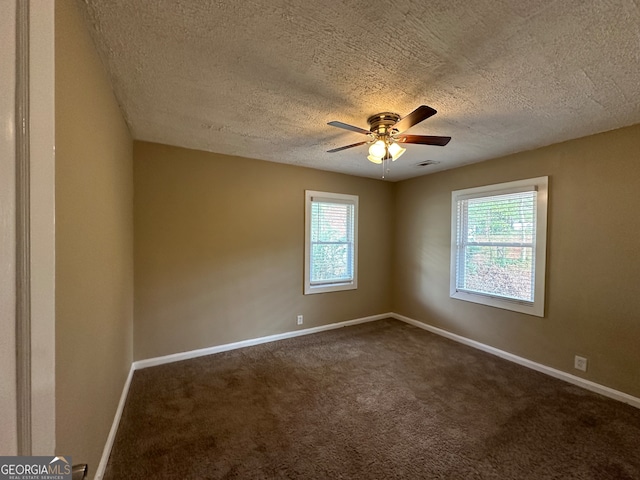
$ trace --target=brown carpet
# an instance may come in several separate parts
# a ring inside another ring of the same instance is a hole
[[[640,479],[640,410],[394,320],[384,320],[136,371],[104,479],[370,479]]]

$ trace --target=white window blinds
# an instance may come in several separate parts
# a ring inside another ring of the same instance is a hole
[[[321,285],[352,282],[354,277],[354,206],[353,202],[312,197],[311,210],[310,281],[311,285]]]
[[[537,193],[534,186],[513,192],[480,196],[460,196],[457,201],[457,224],[455,286],[457,291],[496,296],[527,303],[533,303],[535,299],[536,233],[536,217]]]

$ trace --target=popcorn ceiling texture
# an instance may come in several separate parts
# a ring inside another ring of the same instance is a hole
[[[433,106],[439,114],[410,129],[411,134],[447,135],[453,138],[447,147],[409,145],[406,154],[392,165],[388,180],[399,180],[605,131],[640,122],[640,7],[636,0],[559,1],[455,0],[400,0],[390,3],[357,1],[251,0],[236,2],[189,0],[85,0],[81,3],[95,42],[111,78],[113,88],[135,139],[378,178],[382,168],[366,161],[366,145],[330,155],[328,149],[361,141],[367,137],[325,125],[333,119],[367,128],[366,117],[385,110],[405,115],[421,104]],[[423,168],[415,164],[433,159],[442,163]]]

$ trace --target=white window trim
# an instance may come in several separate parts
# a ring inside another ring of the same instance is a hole
[[[548,176],[534,178],[459,190],[452,192],[451,221],[451,259],[450,282],[450,297],[456,299],[514,311],[544,318],[545,306],[546,252],[547,234]],[[456,285],[457,250],[457,201],[466,198],[472,198],[511,193],[528,187],[535,187],[537,191],[537,212],[536,229],[534,302],[523,302],[490,295],[457,290]]]
[[[305,260],[304,283],[304,294],[314,294],[357,289],[358,255],[358,203],[359,197],[355,195],[342,194],[309,190],[305,190]],[[310,281],[311,269],[311,207],[313,198],[320,198],[330,200],[334,200],[338,203],[352,203],[354,206],[354,234],[353,238],[354,244],[354,248],[353,259],[354,263],[353,270],[353,280],[349,282],[336,283],[325,285],[312,285]]]

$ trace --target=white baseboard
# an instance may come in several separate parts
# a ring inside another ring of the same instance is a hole
[[[393,313],[385,313],[336,323],[278,334],[226,344],[195,350],[142,360],[137,361],[133,363],[134,369],[136,370],[150,367],[194,358],[251,346],[320,332],[378,320],[393,317]]]
[[[625,393],[553,368],[504,351],[461,336],[402,315],[391,313],[391,317],[452,340],[488,353],[559,379],[602,395],[625,403],[640,409],[640,398],[635,397]]]
[[[117,431],[125,404],[126,402],[130,386],[133,376],[135,370],[133,364],[132,364],[121,395],[111,428],[104,447],[102,456],[99,463],[94,476],[94,480],[102,480],[116,436]]]

